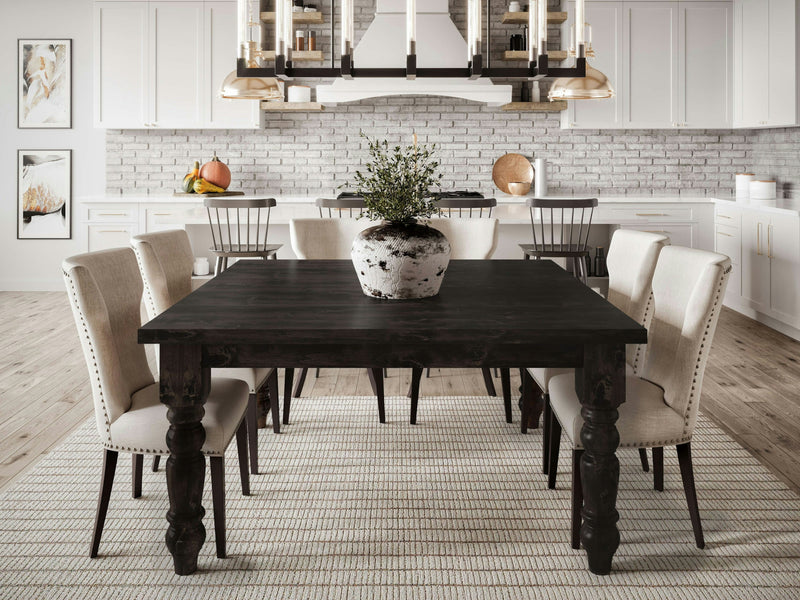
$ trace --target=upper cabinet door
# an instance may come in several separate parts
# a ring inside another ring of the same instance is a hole
[[[623,126],[620,76],[622,72],[622,24],[623,2],[591,2],[586,4],[586,19],[591,27],[592,35],[592,43],[596,56],[589,59],[589,63],[607,76],[617,94],[614,98],[602,100],[584,100],[570,101],[568,108],[563,117],[565,126],[571,128],[619,128]],[[562,38],[562,47],[566,48],[570,46],[569,35],[574,23],[575,1],[569,3],[569,20],[566,24]]]
[[[744,127],[766,125],[769,115],[769,1],[757,0],[738,0],[737,9],[741,14],[741,24],[737,23],[737,44],[736,55],[737,87],[736,91],[741,109],[741,113],[736,115],[735,125]]]
[[[95,126],[106,128],[142,128],[149,122],[148,91],[148,4],[141,2],[96,2],[94,9],[94,104]]]
[[[161,128],[200,128],[203,124],[203,66],[204,5],[202,1],[192,2],[149,2],[150,15],[151,65],[152,104],[153,126]]]
[[[680,2],[679,50],[679,122],[681,127],[698,128],[712,127],[717,128],[731,127],[732,119],[732,4],[728,2]]]
[[[223,80],[236,67],[237,49],[237,3],[229,1],[205,2],[206,49],[207,72],[204,95],[208,102],[208,106],[204,111],[207,123],[203,127],[218,128],[255,128],[259,126],[260,112],[259,102],[255,100],[232,100],[219,98],[218,91]]]
[[[623,80],[623,107],[625,126],[633,128],[660,128],[677,127],[679,122],[678,107],[678,39],[679,11],[678,2],[625,2],[623,24],[624,71]]]
[[[769,76],[769,114],[767,121],[770,126],[792,126],[798,123],[797,51],[798,43],[798,0],[769,0],[769,2],[758,2],[763,5],[768,4],[769,36],[768,34],[769,52],[768,61],[761,61],[761,69],[768,68]]]

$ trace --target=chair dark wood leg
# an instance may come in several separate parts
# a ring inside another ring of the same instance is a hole
[[[288,424],[288,416],[290,408],[294,375],[294,368],[285,368],[284,389],[284,403],[283,416],[284,420],[283,424]]]
[[[695,538],[697,548],[704,549],[705,545],[696,492],[695,482],[693,472],[693,468],[690,443],[684,443],[676,446],[682,479]]]
[[[643,471],[645,472],[649,472],[649,464],[647,452],[647,448],[640,448],[639,451],[640,459]]]
[[[315,373],[315,378],[319,378],[320,376],[321,369],[320,368],[316,368]]]
[[[300,375],[294,389],[293,397],[297,398],[301,397],[301,396],[308,371],[308,368],[301,368]],[[288,424],[288,422],[284,420],[284,424]]]
[[[499,371],[497,368],[494,368],[493,376],[496,378],[500,378]]]
[[[550,442],[552,434],[551,419],[553,418],[549,394],[543,394],[542,396],[544,405],[542,421],[543,419],[543,459],[542,470],[543,474],[547,474],[549,471],[550,459]]]
[[[581,512],[583,507],[583,493],[580,472],[580,462],[583,454],[583,450],[573,449],[572,456],[572,484],[571,545],[573,549],[580,550],[580,531],[582,520]]]
[[[548,478],[548,489],[555,489],[556,485],[559,453],[562,427],[555,414],[551,409],[550,420],[549,455]]]
[[[228,257],[223,257],[222,262],[222,271],[227,270],[228,266]]]
[[[504,405],[506,422],[511,424],[513,421],[511,401],[510,368],[500,368],[501,382]]]
[[[385,368],[383,370],[383,375],[384,377],[388,377],[388,370],[389,369]]]
[[[274,369],[267,380],[267,385],[270,402],[270,407],[272,418],[273,429],[274,433],[280,433],[281,416],[280,413],[280,400],[277,369]]]
[[[482,368],[482,373],[487,394],[491,397],[496,397],[497,395],[490,369],[486,368]]]
[[[210,457],[210,465],[213,507],[217,558],[226,558],[226,548],[225,499],[224,462],[224,457]]]
[[[218,256],[215,261],[215,267],[214,274],[215,276],[219,275],[222,271],[223,260],[221,256]]]
[[[250,472],[253,474],[258,474],[258,441],[257,437],[258,433],[258,392],[250,394],[245,418],[247,423],[247,429],[250,457]]]
[[[152,465],[152,471],[154,472],[158,472],[159,468],[160,460],[161,456],[159,455],[154,455]]]
[[[522,395],[520,403],[521,415],[521,434],[527,434],[529,417],[533,409],[532,405],[535,385],[533,380],[525,368],[521,370],[522,380]]]
[[[423,370],[420,368],[412,368],[411,395],[411,403],[410,424],[414,425],[417,421],[417,411],[420,392],[420,386]]]
[[[101,479],[100,491],[97,508],[90,555],[91,559],[97,557],[99,546],[108,509],[118,457],[118,452],[106,449],[104,449],[103,462],[103,469]]]
[[[427,368],[426,373],[426,377],[429,378],[431,377],[431,369],[429,368]]]
[[[248,465],[248,427],[247,420],[243,419],[238,428],[236,434],[237,449],[242,489],[242,495],[246,496],[250,496],[250,483]]]
[[[664,491],[663,464],[663,447],[652,447],[653,459],[653,467],[654,489],[657,491]]]
[[[384,392],[383,369],[379,368],[368,369],[368,373],[371,384],[377,398],[378,405],[379,419],[380,423],[385,423],[386,421],[385,415]]]
[[[142,493],[143,459],[145,457],[141,454],[132,454],[132,497],[137,498],[141,497]]]

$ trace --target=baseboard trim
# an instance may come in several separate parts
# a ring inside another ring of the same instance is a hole
[[[742,306],[725,301],[723,305],[743,315],[759,322],[795,340],[800,341],[800,330],[792,326],[782,322],[774,318],[759,312],[751,308]]]
[[[43,280],[0,280],[0,291],[26,292],[53,291],[65,291],[64,282],[60,279],[50,280],[41,279]]]

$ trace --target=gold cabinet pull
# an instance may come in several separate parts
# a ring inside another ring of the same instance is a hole
[[[636,213],[635,216],[640,217],[664,217],[669,216],[669,214],[663,213]]]
[[[120,213],[98,213],[99,216],[117,216],[122,217],[127,216],[127,213],[122,212]]]
[[[127,230],[123,229],[115,229],[111,230],[99,230],[98,233],[127,233]]]
[[[171,213],[153,213],[153,216],[170,216],[173,214]]]
[[[727,215],[721,214],[716,215],[720,217],[721,218],[730,219],[734,218],[732,217]]]
[[[767,228],[767,254],[768,258],[774,258],[772,251],[772,237],[771,233],[774,225],[768,225]]]
[[[661,230],[645,230],[643,231],[647,233],[662,234],[667,234],[671,233],[669,231]]]
[[[728,237],[734,237],[733,235],[729,234],[719,231],[717,231],[717,235],[720,235]]]
[[[757,226],[757,255],[759,256],[763,255],[761,249],[761,231],[762,223],[758,221]]]

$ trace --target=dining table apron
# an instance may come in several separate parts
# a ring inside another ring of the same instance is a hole
[[[585,449],[580,463],[583,498],[581,537],[591,573],[608,575],[620,540],[616,502],[619,475],[617,408],[625,399],[625,345],[646,343],[647,330],[551,261],[493,260],[451,260],[438,296],[408,301],[376,299],[363,294],[351,260],[282,260],[278,261],[240,261],[140,328],[139,343],[160,345],[160,400],[169,407],[167,443],[171,453],[166,466],[169,503],[166,543],[179,576],[196,572],[198,555],[206,536],[202,502],[206,465],[201,449],[206,435],[201,422],[210,385],[210,368],[237,367],[416,368],[522,367],[573,367],[584,421],[580,440]]]

